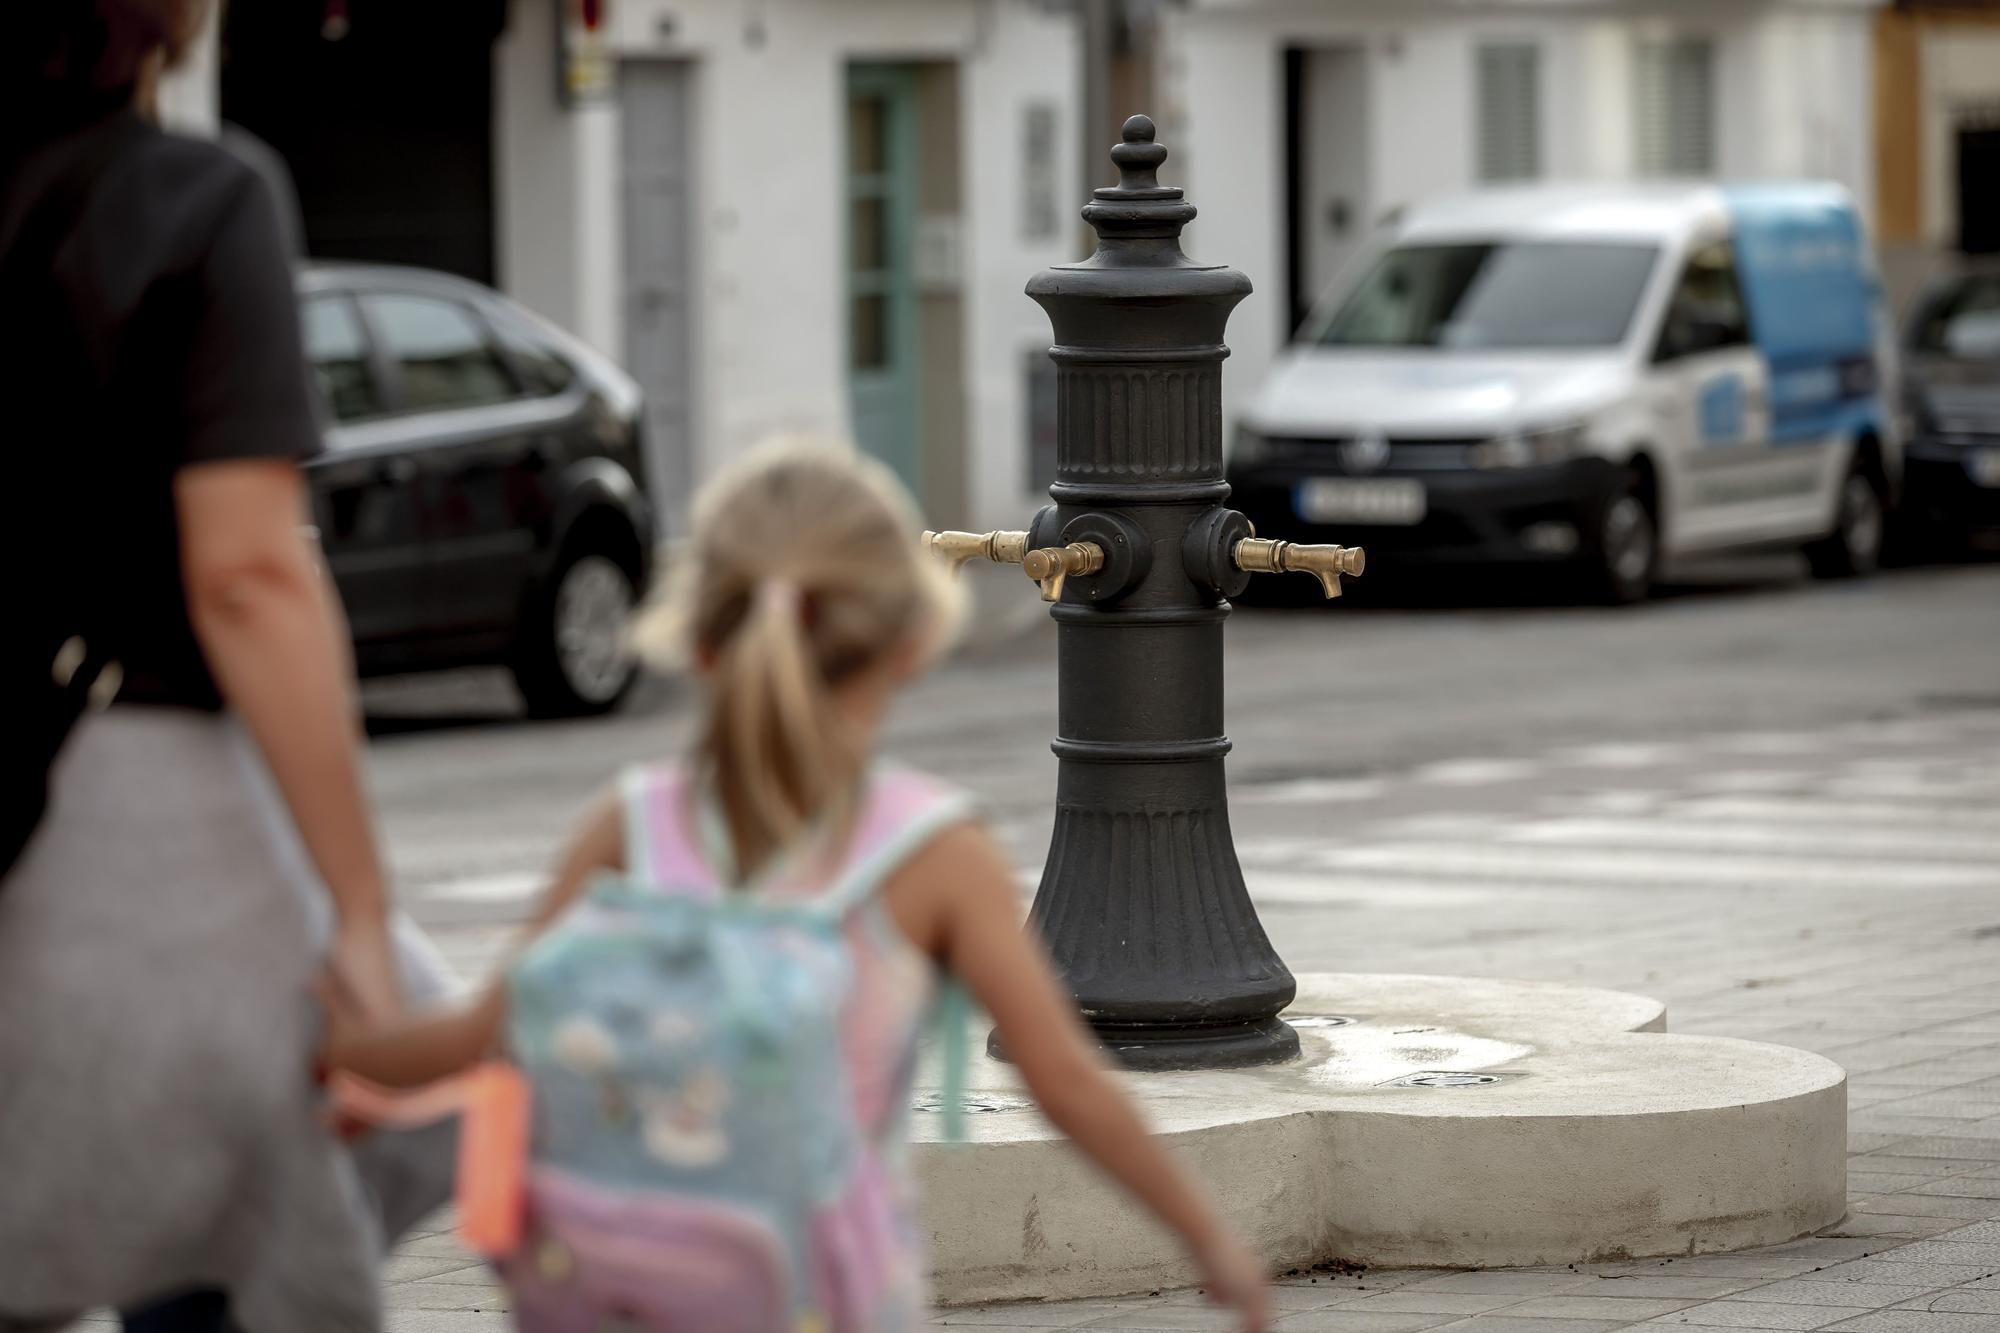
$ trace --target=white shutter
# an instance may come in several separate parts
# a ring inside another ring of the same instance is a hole
[[[1713,45],[1708,38],[1641,39],[1635,51],[1634,72],[1636,142],[1636,164],[1640,174],[1655,176],[1704,176],[1715,171]]]
[[[1478,166],[1481,181],[1500,182],[1533,179],[1540,175],[1539,49],[1526,42],[1482,45],[1477,52]]]

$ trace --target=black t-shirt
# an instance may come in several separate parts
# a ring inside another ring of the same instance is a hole
[[[216,144],[169,134],[122,111],[58,136],[0,165],[0,262],[21,237],[23,221],[98,134],[123,137],[83,197],[88,200],[53,255],[54,319],[71,321],[60,339],[21,325],[20,311],[0,311],[11,383],[0,417],[23,429],[6,450],[91,450],[86,481],[37,488],[62,494],[17,494],[5,501],[1,521],[37,533],[31,545],[57,560],[75,543],[100,543],[112,562],[109,615],[126,681],[119,700],[217,710],[222,704],[188,621],[172,481],[182,467],[256,458],[303,460],[320,450],[318,424],[303,360],[294,277],[270,187],[248,163]],[[96,393],[49,393],[44,385],[76,382],[84,372]],[[68,359],[33,370],[36,356]],[[31,570],[6,570],[0,578],[34,577]]]

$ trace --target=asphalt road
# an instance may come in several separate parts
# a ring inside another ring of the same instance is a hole
[[[1232,782],[1238,786],[1300,778],[1359,779],[1446,760],[1500,761],[1568,746],[1753,730],[1807,730],[1859,721],[2000,708],[2000,563],[1895,571],[1861,583],[1821,584],[1804,579],[1794,560],[1772,559],[1691,570],[1649,604],[1626,608],[1547,604],[1549,588],[1497,579],[1442,578],[1391,599],[1352,597],[1325,606],[1240,612],[1229,624],[1228,703]],[[512,898],[499,886],[483,897],[477,885],[534,874],[547,865],[575,812],[621,764],[676,752],[686,734],[690,701],[685,687],[653,682],[618,716],[578,723],[522,721],[504,679],[466,674],[370,684],[373,789],[385,817],[391,858],[407,902],[420,903],[440,885],[465,885],[463,903]],[[900,757],[947,774],[984,797],[1027,865],[1039,862],[1056,767],[1045,743],[1055,728],[1053,627],[1031,615],[1027,629],[963,654],[909,692],[890,727],[889,748]],[[984,607],[1033,594],[991,570],[979,590]]]

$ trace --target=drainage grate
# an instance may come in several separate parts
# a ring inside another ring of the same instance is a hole
[[[1493,1074],[1443,1071],[1432,1071],[1411,1074],[1390,1081],[1382,1086],[1401,1087],[1451,1088],[1488,1086],[1502,1082],[1503,1076]]]
[[[1337,1028],[1353,1025],[1361,1020],[1354,1017],[1342,1015],[1308,1015],[1284,1020],[1293,1028],[1303,1030]]]
[[[967,1095],[962,1100],[962,1109],[968,1113],[986,1113],[1018,1111],[1032,1109],[1034,1104],[1030,1099],[1001,1095]],[[917,1097],[913,1103],[913,1110],[919,1113],[941,1113],[943,1109],[943,1099],[938,1093],[926,1093]]]

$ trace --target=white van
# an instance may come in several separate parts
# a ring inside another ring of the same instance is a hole
[[[1242,416],[1228,463],[1234,503],[1263,531],[1367,547],[1372,566],[1444,560],[1577,563],[1611,601],[1643,598],[1664,556],[1750,547],[1800,546],[1823,577],[1863,574],[1875,567],[1902,453],[1891,398],[1894,344],[1857,211],[1838,186],[1800,183],[1762,186],[1540,187],[1485,193],[1417,208],[1388,228],[1308,321]]]

